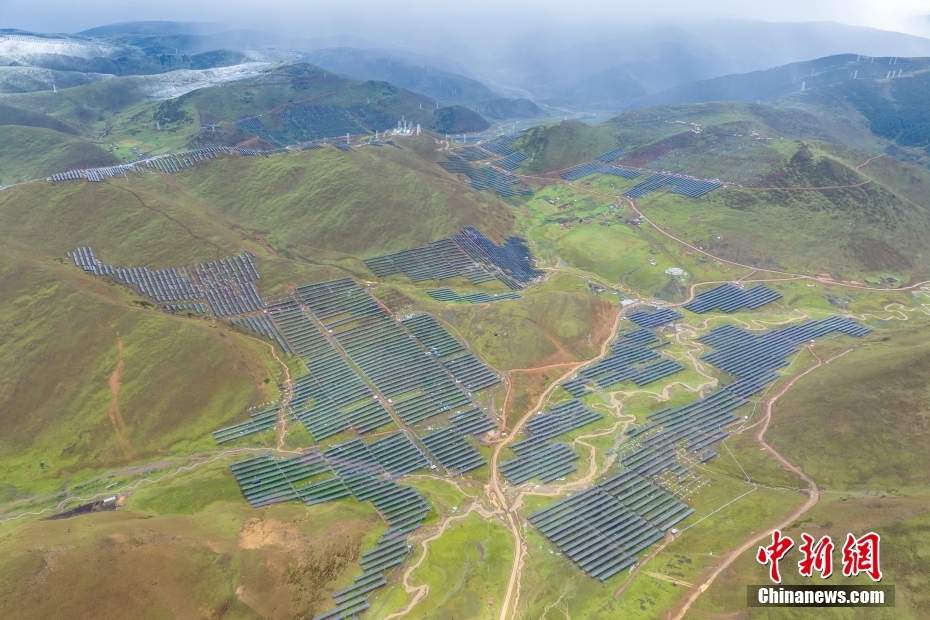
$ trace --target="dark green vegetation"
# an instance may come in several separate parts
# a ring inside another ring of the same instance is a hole
[[[441,134],[448,133],[479,132],[490,127],[489,123],[477,113],[467,107],[459,105],[454,105],[434,110],[432,115],[426,124],[426,128]]]
[[[83,135],[103,140],[118,147],[119,156],[129,159],[140,153],[159,152],[211,145],[234,145],[256,137],[234,126],[239,117],[262,114],[265,127],[277,128],[279,114],[289,108],[305,104],[342,106],[367,105],[397,117],[405,116],[411,122],[425,122],[432,114],[433,100],[384,82],[354,82],[308,64],[292,64],[271,68],[257,77],[193,91],[179,97],[149,104],[148,84],[137,77],[117,78],[61,91],[57,94],[42,92],[8,96],[4,103],[26,113],[40,114],[67,125]]]
[[[897,67],[903,70],[901,78],[874,80],[849,80],[807,92],[795,94],[781,101],[780,105],[796,105],[826,117],[851,124],[864,126],[877,140],[877,146],[892,156],[926,166],[930,159],[930,113],[927,109],[926,102],[930,96],[930,73],[927,69],[928,59],[902,59],[899,65],[882,66],[882,70]]]
[[[29,180],[57,172],[80,168],[111,165],[119,162],[113,155],[91,142],[78,137],[43,128],[13,125],[0,126],[0,185],[6,185]]]

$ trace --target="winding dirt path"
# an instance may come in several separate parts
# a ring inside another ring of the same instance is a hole
[[[576,363],[565,373],[550,384],[537,399],[536,403],[515,424],[507,437],[496,443],[490,461],[490,479],[487,491],[492,503],[505,510],[506,517],[514,540],[515,556],[501,610],[500,620],[506,620],[511,609],[516,607],[518,600],[513,594],[518,585],[525,549],[517,518],[517,512],[509,506],[506,497],[501,488],[498,466],[501,452],[510,443],[515,440],[518,432],[522,427],[544,404],[554,390],[580,368],[606,356],[610,344],[624,315],[622,307],[616,316],[613,326],[607,333],[607,337],[600,347],[600,352],[595,358]]]
[[[131,444],[125,437],[126,425],[118,405],[118,396],[121,386],[121,375],[124,367],[123,348],[123,341],[118,334],[117,346],[118,344],[118,359],[116,367],[111,374],[108,381],[108,385],[111,393],[111,400],[108,409],[108,416],[112,427],[115,434],[117,443],[127,460],[131,460],[133,456],[133,452]]]
[[[818,357],[809,345],[808,349],[817,360],[815,364],[793,377],[764,402],[762,420],[756,431],[755,440],[761,449],[769,453],[785,470],[795,474],[807,485],[805,502],[780,521],[766,530],[752,536],[735,548],[721,557],[722,561],[703,576],[695,586],[694,591],[669,616],[675,620],[681,620],[700,595],[707,590],[717,577],[721,574],[742,554],[770,535],[771,529],[785,529],[818,503],[820,492],[815,481],[798,466],[793,464],[765,441],[764,436],[770,424],[775,403],[800,379],[820,367],[850,352],[851,348],[840,352],[825,360]]]
[[[429,543],[438,540],[453,523],[467,518],[471,513],[476,512],[486,519],[490,519],[501,515],[503,511],[487,511],[475,500],[464,513],[446,517],[441,523],[437,531],[432,535],[422,540],[419,545],[423,552],[415,563],[408,566],[403,575],[402,584],[407,594],[415,595],[404,608],[385,616],[383,620],[391,620],[405,616],[422,600],[429,594],[429,585],[425,583],[417,586],[410,585],[411,574],[420,567],[427,557]]]

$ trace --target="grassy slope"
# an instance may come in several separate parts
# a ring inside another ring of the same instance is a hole
[[[930,273],[930,259],[923,241],[930,227],[930,204],[926,197],[929,178],[920,169],[889,158],[877,160],[875,177],[867,166],[860,174],[853,169],[871,155],[832,143],[803,141],[773,140],[767,148],[779,160],[766,186],[813,187],[851,185],[873,178],[875,182],[860,188],[810,192],[756,192],[734,188],[720,189],[698,200],[656,191],[636,201],[646,215],[675,234],[722,257],[750,265],[792,271],[827,272],[841,279],[877,280],[877,275],[892,275],[903,280],[920,280]],[[691,143],[672,134],[691,135],[679,121],[698,123],[707,131],[755,131],[774,137],[810,132],[817,119],[805,113],[743,104],[706,104],[691,106],[667,106],[625,114],[597,127],[573,127],[566,123],[528,131],[521,146],[532,158],[525,168],[534,172],[560,168],[586,160],[608,148],[607,137],[613,136],[620,145],[663,153],[662,140],[671,139],[681,148]],[[586,232],[586,243],[567,245],[562,239],[574,235],[554,230],[543,233],[566,260],[612,279],[635,268],[630,254],[608,258],[596,248],[610,248],[609,238],[618,236],[609,229]],[[548,209],[539,203],[546,223],[573,217],[602,216],[591,203],[598,198],[585,196],[590,208]],[[625,180],[609,179],[610,188],[587,179],[577,182],[609,194],[620,194],[630,185]],[[574,190],[549,188],[549,194],[563,193],[561,201]],[[821,122],[821,133],[828,139],[833,128]],[[626,158],[640,165],[636,152]],[[606,196],[601,206],[610,204]]]
[[[263,346],[242,336],[215,328],[206,322],[174,318],[132,305],[132,298],[116,288],[79,273],[71,267],[0,251],[0,314],[9,328],[0,348],[3,392],[0,396],[0,424],[4,430],[0,450],[4,481],[0,495],[9,500],[27,492],[49,491],[105,469],[177,454],[212,448],[211,430],[240,417],[245,408],[274,398],[276,373]],[[120,340],[124,347],[115,410],[110,379],[117,367]]]
[[[179,177],[180,186],[192,196],[248,229],[261,232],[276,249],[292,256],[308,258],[322,251],[357,256],[372,256],[422,245],[456,231],[466,224],[475,225],[498,239],[510,229],[512,217],[502,203],[489,194],[470,190],[433,163],[429,151],[433,141],[424,137],[417,144],[407,141],[403,150],[386,147],[361,148],[349,153],[330,148],[271,158],[228,158],[211,165],[211,174]]]
[[[149,104],[136,78],[119,78],[62,90],[57,94],[42,92],[8,96],[4,100],[5,104],[26,111],[45,115],[78,128],[87,135],[99,135],[106,131],[107,140],[121,147],[121,156],[131,157],[130,147],[139,147],[143,151],[163,152],[201,145],[195,139],[201,132],[201,124],[221,123],[232,142],[242,137],[231,129],[235,120],[246,115],[264,114],[292,102],[348,106],[368,103],[398,116],[405,115],[409,121],[420,122],[428,118],[434,105],[433,100],[384,82],[357,82],[340,77],[309,64],[275,66],[259,77],[193,91],[180,98]],[[273,116],[265,119],[272,125],[275,121]],[[156,130],[156,120],[162,129]]]
[[[65,608],[72,618],[228,618],[232,619],[312,617],[333,607],[331,594],[358,573],[358,556],[384,528],[380,518],[369,505],[356,502],[332,503],[311,508],[290,503],[256,511],[245,503],[224,462],[134,493],[124,509],[55,521],[38,521],[0,527],[0,617],[34,619],[53,617]],[[31,594],[41,587],[41,597]]]
[[[332,149],[268,158],[235,157],[211,162],[176,176],[136,175],[104,182],[30,183],[0,192],[0,256],[3,260],[2,312],[11,329],[0,347],[3,363],[3,458],[7,496],[57,486],[65,475],[146,460],[160,454],[184,454],[213,447],[208,432],[233,420],[242,420],[246,407],[272,399],[278,371],[262,345],[204,321],[171,317],[144,308],[143,300],[67,265],[63,253],[80,245],[91,245],[103,261],[119,266],[169,267],[190,264],[249,250],[258,254],[262,291],[275,293],[288,285],[346,276],[340,265],[362,276],[369,272],[356,257],[419,245],[449,234],[466,224],[477,225],[498,238],[509,232],[510,221],[503,205],[457,193],[461,184],[412,149],[362,150],[348,154]],[[108,381],[117,364],[117,339],[124,342],[124,365],[118,402],[122,421],[117,435],[108,418],[111,396]],[[277,257],[277,252],[302,259],[298,261]]]
[[[885,273],[921,280],[930,272],[930,258],[923,241],[930,227],[930,206],[916,190],[915,185],[926,187],[926,176],[909,173],[897,164],[891,169],[885,168],[881,179],[859,188],[811,192],[756,192],[731,188],[719,190],[697,200],[666,193],[654,193],[637,200],[637,204],[649,218],[695,245],[728,259],[769,268],[816,272],[825,271],[840,279],[876,278],[868,274]],[[853,171],[854,161],[843,161],[814,146],[810,160],[795,164],[798,152],[788,160],[789,176],[776,184],[791,186],[832,186],[858,183],[868,178]],[[907,194],[896,189],[900,176],[906,176]],[[908,199],[907,193],[922,202],[916,203]]]
[[[824,610],[823,617],[864,618],[922,618],[928,603],[927,590],[930,508],[930,496],[927,492],[927,425],[930,372],[930,348],[925,341],[926,320],[908,322],[874,336],[862,347],[803,378],[779,401],[767,439],[791,461],[801,466],[824,490],[819,503],[786,532],[797,541],[803,531],[817,537],[830,534],[834,541],[844,540],[847,532],[860,534],[871,530],[882,534],[883,583],[896,585],[896,608],[887,610],[861,609],[842,614],[837,610]],[[764,583],[763,569],[748,552],[726,571],[697,603],[694,618],[744,607],[744,584]],[[783,610],[777,617],[802,618],[811,615]],[[787,572],[787,583],[803,583],[793,569]],[[759,610],[752,610],[748,617],[768,617]],[[846,578],[834,577],[831,583],[847,583]]]
[[[77,135],[77,131],[66,123],[55,119],[47,115],[17,108],[0,102],[0,125],[14,125],[45,128],[73,135]]]
[[[0,185],[16,183],[74,169],[110,165],[119,162],[114,156],[91,142],[50,129],[10,125],[0,127]]]

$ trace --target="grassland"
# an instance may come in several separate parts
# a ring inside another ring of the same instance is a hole
[[[227,145],[255,137],[235,129],[234,122],[242,116],[266,114],[266,122],[274,124],[276,114],[288,104],[305,103],[348,106],[368,103],[377,108],[414,122],[426,122],[434,106],[432,100],[384,82],[355,82],[309,64],[291,64],[272,67],[259,77],[196,90],[177,98],[151,103],[138,77],[116,78],[63,90],[57,93],[43,92],[8,95],[2,101],[19,116],[42,117],[44,123],[62,124],[89,137],[104,138],[118,148],[116,153],[127,159],[140,152],[150,153],[184,149],[217,142],[218,136],[203,131],[203,126],[220,124],[219,138]]]
[[[65,610],[73,618],[127,617],[148,618],[286,618],[316,615],[332,607],[330,593],[357,571],[357,560],[362,547],[383,528],[378,515],[366,504],[343,502],[308,508],[290,503],[256,511],[243,502],[234,480],[223,463],[136,492],[123,509],[65,519],[0,526],[0,618],[48,618]]]
[[[0,186],[18,183],[74,169],[111,165],[119,161],[112,154],[97,145],[86,140],[50,129],[12,125],[0,126]]]
[[[746,277],[752,270],[725,265],[682,247],[651,226],[629,222],[635,213],[612,198],[626,187],[622,179],[595,176],[571,186],[539,183],[535,196],[506,203],[469,189],[435,165],[435,143],[426,138],[402,143],[405,149],[322,150],[261,158],[227,157],[175,175],[134,175],[101,183],[32,183],[0,192],[0,315],[12,328],[0,345],[0,475],[5,514],[52,505],[63,495],[137,486],[123,510],[60,521],[20,520],[0,527],[0,609],[12,600],[14,617],[43,617],[60,607],[75,583],[81,592],[69,609],[80,618],[140,610],[152,617],[300,617],[330,608],[329,592],[346,586],[357,569],[357,557],[386,527],[369,506],[348,500],[308,508],[295,503],[255,511],[247,507],[225,466],[235,456],[218,453],[208,431],[244,417],[247,407],[275,399],[281,371],[263,344],[217,322],[160,313],[121,287],[84,274],[64,262],[63,251],[91,244],[106,263],[165,267],[211,259],[246,250],[257,254],[263,293],[279,292],[294,284],[347,275],[372,279],[361,258],[423,244],[472,223],[498,239],[514,231],[528,238],[548,277],[515,300],[482,305],[438,304],[424,293],[438,284],[393,276],[372,287],[375,295],[398,313],[424,309],[438,316],[509,380],[487,398],[512,426],[570,366],[595,356],[608,337],[622,293],[626,297],[682,301],[697,283]],[[911,321],[871,337],[860,348],[805,377],[779,402],[768,439],[825,486],[822,502],[791,529],[816,526],[823,531],[888,527],[890,567],[910,611],[924,606],[926,502],[922,469],[928,350],[920,339],[927,326],[910,310]],[[697,512],[678,527],[689,529],[650,559],[621,595],[615,595],[627,574],[601,584],[586,577],[528,524],[519,523],[526,550],[515,617],[660,617],[676,606],[687,586],[668,581],[697,582],[722,553],[788,514],[804,501],[797,478],[781,469],[745,433],[728,439],[720,457],[696,470],[708,484],[686,498]],[[436,509],[414,538],[418,550],[372,599],[375,618],[403,609],[413,597],[405,588],[429,586],[430,595],[412,608],[411,618],[499,617],[515,549],[504,511],[485,499],[488,467],[449,482],[418,475],[409,479]],[[588,473],[589,461],[599,476],[607,472],[626,423],[662,406],[683,404],[713,388],[694,336],[724,322],[760,327],[847,311],[885,329],[897,307],[921,301],[905,293],[833,287],[806,281],[774,281],[784,300],[754,312],[688,317],[662,334],[665,352],[689,367],[666,382],[585,397],[606,419],[564,437],[580,453],[579,472],[553,485],[507,490],[509,502],[525,489],[548,494],[526,496],[520,515],[548,504]],[[834,234],[851,202],[865,219],[918,218],[923,174],[889,167],[878,181],[903,188],[865,200],[859,195],[819,204],[821,234]],[[717,219],[728,206],[713,202],[730,189],[695,202],[663,195],[638,202],[648,216],[691,242],[730,242]],[[857,179],[849,153],[814,144],[809,159],[789,165],[802,146],[782,140],[787,182]],[[741,584],[758,580],[758,567],[743,557],[700,599],[691,616],[723,615],[743,608]],[[793,235],[779,219],[760,219],[759,247],[786,255],[794,248],[775,247]],[[643,117],[651,139],[682,130],[682,124]],[[814,346],[822,356],[860,343],[837,337]],[[729,122],[739,114],[709,105],[700,118]],[[287,447],[311,445],[310,437],[298,429],[287,436]],[[789,374],[811,367],[815,358],[804,352],[788,368]],[[262,449],[271,435],[236,444],[236,450]],[[892,225],[888,244],[911,238]],[[167,477],[184,465],[198,464],[193,473]],[[840,256],[833,238],[819,254]],[[32,598],[37,587],[51,590],[47,600]],[[670,265],[685,269],[684,277],[664,274]],[[92,607],[98,595],[115,607]],[[471,290],[466,280],[441,284]],[[81,575],[90,561],[103,570]],[[464,514],[477,500],[483,511]],[[477,289],[502,291],[498,282]],[[852,506],[847,518],[835,506]]]
[[[886,331],[850,353],[800,380],[777,404],[768,437],[771,444],[811,475],[822,489],[820,502],[785,532],[799,541],[801,532],[843,540],[848,532],[876,531],[882,535],[883,583],[896,585],[895,609],[820,610],[818,617],[839,618],[921,618],[928,603],[926,592],[927,556],[930,551],[927,529],[930,501],[926,489],[927,446],[926,435],[928,348],[918,334],[926,330],[926,320],[914,319]],[[728,568],[698,602],[690,617],[702,618],[743,606],[746,584],[764,583],[762,569],[748,552]],[[807,618],[807,612],[749,610],[747,617]],[[787,571],[787,583],[804,583],[794,570]],[[836,575],[828,583],[848,582]]]

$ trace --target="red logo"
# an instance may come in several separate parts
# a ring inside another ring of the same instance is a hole
[[[772,534],[772,544],[768,546],[758,548],[756,559],[762,565],[769,564],[770,568],[770,579],[775,583],[781,583],[781,579],[779,570],[778,563],[784,556],[794,545],[794,541],[789,537],[783,537],[780,530],[774,530]]]
[[[833,561],[832,554],[835,546],[830,537],[831,536],[824,536],[814,545],[814,538],[806,533],[802,533],[803,542],[799,549],[805,557],[798,563],[800,575],[808,577],[812,577],[814,569],[818,571],[823,579],[830,577],[833,571]]]
[[[842,550],[843,560],[843,575],[848,577],[857,575],[861,572],[868,574],[871,579],[877,582],[883,579],[879,564],[879,554],[880,536],[874,532],[870,532],[857,539],[852,533],[848,534]]]

